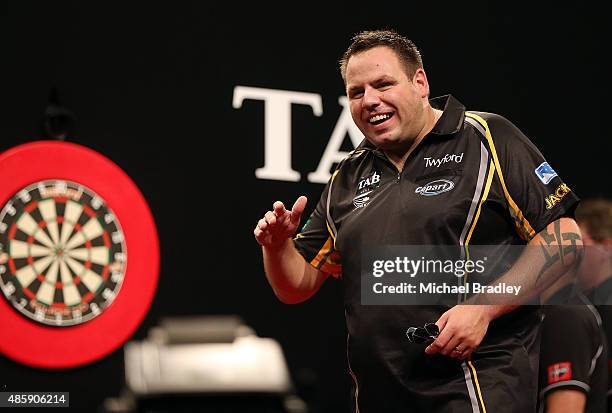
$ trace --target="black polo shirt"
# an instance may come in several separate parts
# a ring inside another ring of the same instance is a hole
[[[349,362],[357,381],[375,380],[396,381],[398,388],[406,388],[406,383],[421,376],[415,363],[425,356],[420,348],[406,346],[404,333],[407,327],[436,321],[447,308],[436,306],[407,307],[403,306],[365,306],[361,304],[360,271],[362,244],[377,245],[457,245],[465,248],[471,245],[499,245],[499,256],[509,245],[524,244],[551,222],[567,214],[575,207],[577,197],[546,162],[541,153],[511,122],[499,115],[479,112],[467,112],[460,102],[449,95],[431,100],[431,105],[444,111],[433,129],[410,154],[401,174],[381,150],[365,140],[340,164],[325,188],[314,211],[294,241],[297,249],[312,266],[342,279],[348,334]],[[529,322],[520,317],[511,326],[505,321],[502,334],[497,334],[495,326],[505,320],[518,317],[519,311],[515,311],[492,322],[485,340],[501,340],[508,330],[520,335],[522,330],[530,331],[536,323],[536,317],[529,315]],[[360,399],[365,399],[366,386],[362,388]]]
[[[600,316],[597,310],[583,295],[579,295],[570,299],[571,304],[550,306],[546,305],[543,308],[544,316],[540,357],[540,394],[542,406],[541,410],[545,411],[546,397],[557,390],[576,390],[584,392],[587,397],[585,412],[592,413],[603,413],[607,411],[606,407],[608,386],[608,350]],[[562,297],[568,293],[571,288],[570,284],[555,295]]]
[[[606,340],[608,351],[607,358],[608,382],[607,398],[608,402],[608,407],[607,412],[612,413],[612,352],[610,348],[612,341],[612,305],[609,304],[605,305],[601,305],[595,306],[602,319],[602,326]],[[608,282],[604,283],[604,288],[608,286]]]
[[[600,315],[602,322],[602,326],[606,340],[609,349],[612,342],[612,277],[609,277],[606,281],[595,287],[587,294],[587,297],[592,303],[599,304],[594,306]],[[608,389],[607,393],[608,405],[608,412],[612,413],[612,351],[609,350],[607,356],[608,376]]]

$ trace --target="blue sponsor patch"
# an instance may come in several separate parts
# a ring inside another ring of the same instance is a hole
[[[547,184],[554,178],[558,176],[557,174],[547,162],[544,162],[536,168],[535,171],[536,174],[542,183]]]

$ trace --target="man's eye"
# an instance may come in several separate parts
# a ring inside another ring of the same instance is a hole
[[[358,99],[362,97],[363,96],[363,92],[361,91],[357,91],[359,92],[355,92],[351,93],[350,98],[354,99]]]

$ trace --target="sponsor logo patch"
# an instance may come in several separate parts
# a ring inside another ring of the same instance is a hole
[[[362,208],[368,205],[371,199],[370,195],[375,189],[379,187],[380,183],[381,176],[378,172],[374,171],[371,175],[360,179],[357,186],[357,191],[356,195],[353,200],[353,205],[357,208]]]
[[[425,162],[425,167],[429,167],[434,166],[437,168],[446,163],[449,162],[461,163],[463,158],[464,153],[463,152],[460,154],[447,154],[440,158],[425,157],[423,158]]]
[[[445,179],[440,179],[428,183],[422,186],[416,187],[415,193],[425,196],[434,196],[452,190],[455,186],[453,182]]]
[[[366,206],[370,201],[370,197],[369,194],[373,191],[368,191],[368,192],[361,194],[357,196],[353,199],[353,205],[357,208],[361,208]]]
[[[560,184],[555,191],[545,197],[546,207],[549,210],[556,206],[571,190],[565,183]]]
[[[558,176],[557,174],[547,162],[544,162],[538,166],[535,170],[535,173],[538,177],[542,183],[547,184],[554,178]]]
[[[572,376],[571,362],[561,362],[548,366],[548,384],[552,384],[563,381],[571,380]]]

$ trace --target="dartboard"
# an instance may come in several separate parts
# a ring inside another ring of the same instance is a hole
[[[18,311],[40,323],[57,326],[66,326],[85,322],[101,314],[111,303],[119,291],[125,273],[126,251],[123,233],[115,215],[102,198],[85,186],[72,182],[56,180],[38,182],[20,190],[6,204],[0,213],[0,286],[4,294]]]
[[[0,155],[0,353],[18,362],[36,367],[53,368],[74,367],[95,361],[117,349],[134,333],[148,312],[156,290],[159,270],[159,246],[155,222],[146,200],[135,183],[120,167],[102,154],[87,147],[72,143],[55,141],[39,141],[13,147]]]

